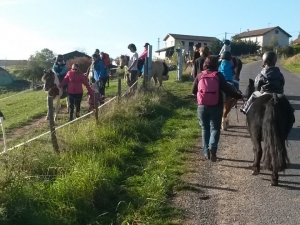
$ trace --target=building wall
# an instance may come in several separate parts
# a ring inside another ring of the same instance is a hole
[[[279,29],[275,29],[265,34],[263,40],[264,38],[263,42],[264,46],[269,45],[271,40],[272,40],[272,37],[276,37],[278,41],[279,46],[285,46],[289,45],[289,37],[284,33],[280,30]],[[276,32],[277,30],[277,34]]]
[[[250,37],[245,38],[241,38],[241,40],[247,41],[250,40],[255,42],[256,41],[258,42],[261,47],[263,47],[269,45],[272,39],[272,37],[276,37],[278,41],[279,46],[285,46],[289,45],[289,37],[283,32],[279,29],[275,29],[273,30],[272,30],[262,36]]]
[[[166,51],[158,53],[156,51],[155,58],[161,59],[165,59],[166,55]]]
[[[257,43],[261,46],[263,46],[263,36],[255,36],[257,37],[252,37],[242,38],[240,39],[244,41],[248,41],[259,42]]]

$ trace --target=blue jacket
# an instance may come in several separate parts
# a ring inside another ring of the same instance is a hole
[[[107,75],[106,70],[104,64],[105,63],[101,60],[100,60],[96,62],[95,61],[93,70],[94,74],[94,78],[97,82],[99,79],[103,79],[107,78]]]
[[[233,80],[234,72],[233,67],[230,61],[222,60],[221,65],[220,63],[219,69],[218,71],[222,73],[227,81],[231,81]]]
[[[61,76],[65,76],[67,71],[67,68],[65,63],[59,64],[57,62],[55,63],[54,64],[52,70],[54,73],[57,73]]]

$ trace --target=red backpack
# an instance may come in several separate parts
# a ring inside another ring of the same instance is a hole
[[[217,74],[217,71],[211,73],[207,73],[207,71],[203,70],[205,71],[201,71],[202,75],[198,84],[197,100],[200,105],[210,106],[217,105],[219,100],[219,78]]]
[[[109,54],[105,53],[103,53],[103,60],[105,68],[108,68],[110,64],[110,59]]]

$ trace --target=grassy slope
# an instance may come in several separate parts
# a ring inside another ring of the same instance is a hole
[[[297,55],[296,55],[292,57],[284,59],[281,59],[281,63],[283,67],[290,71],[294,73],[300,74],[300,54],[299,54]]]
[[[46,115],[47,111],[47,106],[46,95],[44,91],[30,91],[22,94],[5,99],[0,101],[0,109],[4,114],[6,118],[5,125],[7,129],[11,129],[23,126],[34,119],[41,116]],[[106,89],[107,95],[116,95],[117,91],[117,80],[112,80],[114,81],[110,81],[110,87]],[[127,89],[126,85],[122,81],[122,89],[123,91]],[[65,100],[62,100],[62,104],[65,105]],[[85,108],[83,108],[83,112],[87,112]]]
[[[74,124],[58,131],[59,146],[63,152],[59,155],[54,154],[47,137],[10,153],[9,161],[4,158],[0,158],[1,175],[0,224],[61,224],[172,224],[176,222],[180,224],[180,212],[169,204],[169,197],[180,176],[184,171],[184,151],[193,146],[199,135],[199,128],[196,116],[196,102],[186,97],[190,92],[191,82],[179,83],[172,80],[164,83],[164,90],[160,91],[154,89],[152,94],[142,94],[112,105],[102,112],[100,126],[96,126],[93,120],[88,119]]]

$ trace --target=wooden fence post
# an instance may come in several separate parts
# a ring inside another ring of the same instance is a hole
[[[121,95],[121,79],[119,76],[118,81],[118,94],[117,92],[118,97],[118,101],[120,101]]]
[[[49,119],[50,129],[51,139],[54,150],[58,153],[59,153],[59,148],[56,135],[54,120],[54,115],[53,102],[53,98],[52,96],[48,96],[48,107],[49,113],[48,111]]]
[[[4,152],[7,153],[7,148],[6,137],[4,124],[3,120],[4,122],[4,118],[2,117],[0,117],[0,122],[2,127],[3,139],[4,148]]]
[[[98,123],[99,122],[98,117],[99,110],[98,107],[98,103],[99,101],[98,96],[99,92],[97,91],[95,91],[94,94],[94,100],[95,114],[96,123]]]

